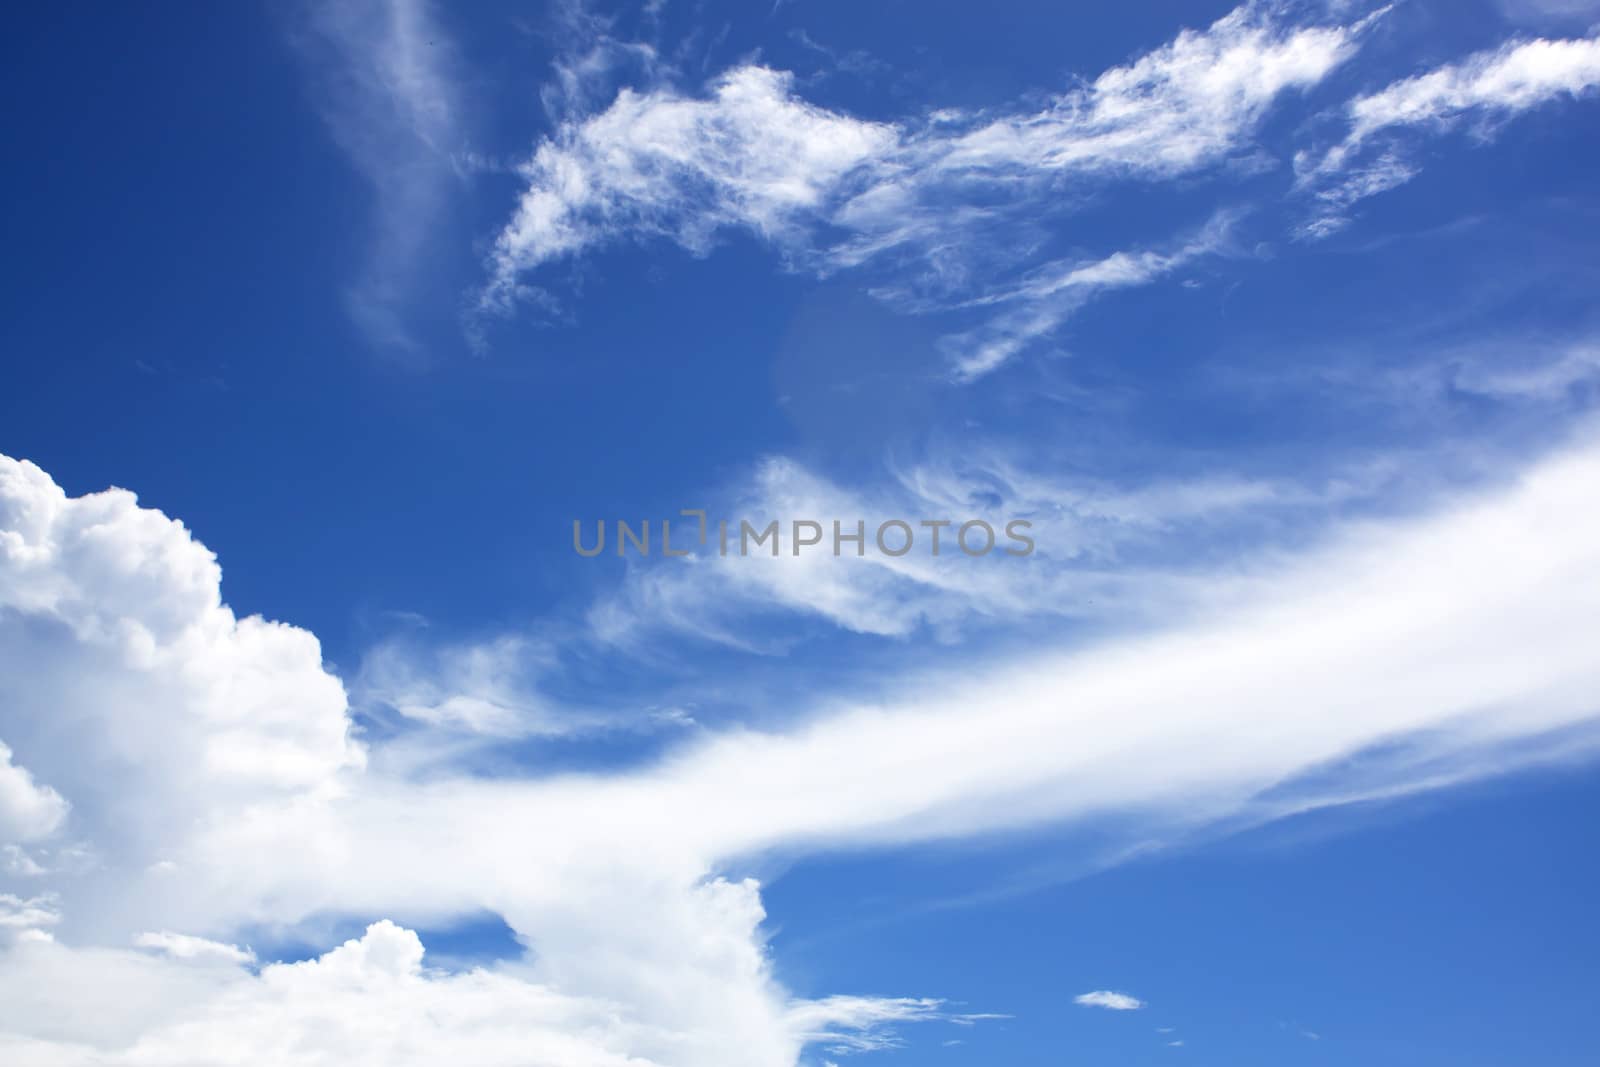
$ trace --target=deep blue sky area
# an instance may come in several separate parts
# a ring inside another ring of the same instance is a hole
[[[801,987],[887,989],[907,970],[921,973],[980,1013],[1003,1003],[1017,1015],[983,1035],[985,1054],[1007,1062],[1047,1063],[1065,1054],[1139,1064],[1166,1062],[1168,1040],[1185,1039],[1183,1053],[1209,1063],[1445,1062],[1489,1065],[1527,1059],[1551,1063],[1582,1063],[1567,1027],[1593,1003],[1597,946],[1586,890],[1596,876],[1592,830],[1574,828],[1557,813],[1589,810],[1598,800],[1593,775],[1564,770],[1542,783],[1522,779],[1455,795],[1448,806],[1429,801],[1311,816],[1070,881],[1074,841],[1049,837],[1000,846],[1000,855],[956,850],[902,857],[903,867],[849,859],[803,865],[776,883],[770,904],[782,922],[775,942],[787,972]],[[1091,1015],[1062,1002],[1059,988],[1108,984],[1149,993],[1143,1012]],[[997,862],[1022,873],[1011,885],[977,883],[971,871]],[[958,1063],[975,1052],[965,1045],[920,1053]],[[856,888],[847,899],[835,895],[841,883]]]
[[[863,740],[887,768],[852,787],[854,750],[806,749],[845,812],[832,823],[703,843],[709,875],[762,878],[762,948],[788,994],[941,998],[939,1013],[854,1051],[889,1064],[1571,1065],[1596,1063],[1600,780],[1574,692],[1587,676],[1532,649],[1512,671],[1552,716],[1470,727],[1409,711],[1424,686],[1357,678],[1347,707],[1310,691],[1283,704],[1363,721],[1373,692],[1395,701],[1398,726],[1364,725],[1341,751],[1250,763],[1290,735],[1206,694],[1173,697],[1195,763],[1224,768],[1169,796],[1148,759],[1061,734],[1062,779],[1015,784],[1000,755],[1035,743],[1006,710],[1041,690],[1030,664],[1248,616],[1248,595],[1323,596],[1294,562],[1438,514],[1590,439],[1600,388],[1600,7],[1577,0],[1245,3],[849,2],[438,5],[395,3],[38,6],[11,12],[1,43],[0,453],[36,463],[72,498],[118,485],[185,526],[220,560],[225,603],[314,633],[382,773],[409,782],[629,777],[729,738],[797,731],[855,702],[904,710],[990,679],[966,762],[924,808],[872,791],[898,772],[920,781],[922,728]],[[578,558],[572,521],[661,519],[698,506],[716,518],[1027,513],[1041,526],[1038,559],[807,562]],[[545,923],[588,929],[543,896],[527,909],[418,890],[395,905],[445,969],[509,965]],[[330,894],[314,915],[240,918],[263,959],[308,960],[390,913]],[[1250,799],[1413,733],[1426,757],[1274,820]],[[1372,631],[1409,608],[1404,588],[1366,603]],[[1073,796],[1049,817],[1010,817],[1056,786]],[[844,1063],[847,1050],[809,1037],[802,1064]],[[1520,689],[1456,711],[1513,715]],[[1127,993],[1128,1011],[1074,1001],[1097,990]],[[1155,660],[1134,681],[1154,687],[1175,667]]]

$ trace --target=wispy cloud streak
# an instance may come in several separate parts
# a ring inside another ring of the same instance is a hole
[[[1291,25],[1277,5],[1250,2],[1202,30],[1185,30],[1170,42],[1030,109],[996,113],[944,110],[899,122],[874,121],[819,107],[800,98],[792,75],[760,66],[738,66],[715,79],[702,96],[662,86],[625,90],[597,113],[572,117],[538,146],[522,172],[528,186],[495,245],[480,309],[504,314],[531,291],[525,276],[552,262],[615,242],[665,238],[701,255],[725,229],[744,229],[773,244],[790,267],[826,273],[871,267],[886,280],[872,291],[925,310],[954,306],[1009,286],[1013,303],[1037,297],[1039,308],[995,325],[1012,340],[990,342],[987,352],[956,357],[954,379],[968,382],[997,368],[1030,339],[1050,331],[1064,317],[1063,304],[1088,299],[1099,289],[1148,282],[1164,273],[1159,263],[1136,252],[1110,253],[1097,275],[1065,280],[1074,297],[1017,286],[1016,267],[994,256],[994,245],[1028,245],[1012,239],[1031,224],[1025,218],[1063,210],[1063,188],[1113,182],[1163,180],[1204,170],[1245,148],[1269,109],[1286,94],[1313,87],[1352,55],[1364,25]]]
[[[1600,38],[1515,41],[1391,84],[1378,92],[1353,99],[1345,109],[1349,130],[1342,141],[1319,156],[1303,151],[1296,158],[1300,188],[1310,190],[1325,209],[1303,230],[1307,236],[1322,237],[1345,225],[1344,210],[1357,201],[1388,190],[1414,178],[1420,168],[1405,159],[1403,144],[1392,143],[1374,155],[1366,149],[1383,135],[1410,129],[1439,134],[1474,119],[1479,137],[1493,136],[1493,124],[1564,97],[1577,98],[1600,89]]]
[[[308,65],[314,102],[335,141],[375,194],[371,244],[360,273],[345,295],[354,322],[374,345],[391,351],[416,352],[419,342],[409,309],[426,277],[425,254],[438,237],[453,187],[460,177],[456,162],[463,152],[461,94],[452,68],[456,61],[452,41],[436,19],[427,0],[354,0],[305,8],[290,33]]]

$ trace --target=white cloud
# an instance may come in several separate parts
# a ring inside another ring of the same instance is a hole
[[[1031,343],[1056,331],[1075,311],[1102,292],[1145,285],[1171,273],[1201,257],[1223,250],[1232,218],[1224,215],[1213,220],[1201,233],[1171,252],[1118,252],[1104,258],[1087,262],[1051,263],[1033,271],[1012,288],[987,295],[978,304],[1011,306],[974,332],[944,338],[943,345],[951,360],[954,378],[968,383],[1001,367]]]
[[[1212,579],[1213,611],[1140,634],[884,680],[885,700],[793,709],[781,727],[704,732],[655,761],[607,771],[474,778],[435,769],[423,782],[364,763],[351,744],[340,685],[322,670],[310,634],[233,615],[219,600],[216,562],[177,524],[116,491],[69,500],[37,467],[0,463],[0,725],[20,759],[74,801],[71,828],[93,846],[97,862],[2,902],[16,929],[56,929],[66,946],[31,937],[0,951],[0,1025],[9,1058],[32,1063],[272,1063],[311,1053],[335,1063],[508,1062],[506,1048],[553,1063],[793,1067],[807,1043],[882,1045],[881,1025],[934,1011],[922,1000],[794,1002],[772,973],[758,884],[735,876],[750,856],[945,840],[1114,815],[1149,837],[1503,772],[1593,745],[1600,677],[1591,638],[1600,610],[1600,446],[1590,440],[1536,465],[1513,483],[1417,517],[1346,529],[1300,557]],[[385,916],[414,925],[489,911],[502,917],[531,950],[526,958],[456,975],[428,971],[415,935],[386,924],[310,963],[267,966],[254,977],[211,952],[184,959],[82,945],[124,945],[140,931],[177,930],[226,945],[256,925],[286,928],[331,916]]]
[[[334,141],[375,192],[372,242],[361,273],[345,295],[350,314],[372,343],[391,350],[410,351],[417,349],[416,324],[408,309],[414,304],[430,242],[444,213],[457,174],[456,160],[463,152],[463,101],[453,69],[457,62],[453,42],[434,17],[429,0],[353,0],[344,3],[308,5],[289,35],[309,66],[313,99]]]
[[[945,171],[1120,172],[1146,177],[1168,177],[1191,171],[1239,148],[1280,95],[1317,84],[1353,54],[1360,26],[1283,26],[1278,5],[1247,3],[1201,31],[1185,30],[1172,41],[1126,66],[1108,69],[1087,86],[1061,95],[1037,112],[997,119],[928,146],[937,168]]]
[[[846,173],[889,148],[898,136],[891,128],[823,110],[795,97],[791,74],[748,65],[729,71],[712,84],[709,97],[695,100],[664,89],[642,93],[625,88],[606,110],[585,120],[566,123],[554,137],[542,143],[522,170],[528,184],[513,218],[497,239],[487,301],[503,306],[516,296],[518,275],[553,259],[622,237],[666,236],[700,252],[718,229],[738,226],[777,242],[810,225]]]
[[[1460,390],[1503,399],[1534,401],[1560,398],[1576,386],[1600,381],[1600,345],[1581,343],[1562,348],[1541,358],[1528,358],[1509,365],[1506,361],[1479,358],[1467,360],[1458,366],[1451,383]]]
[[[12,933],[37,931],[60,922],[61,916],[53,896],[47,895],[25,898],[12,894],[0,893],[0,933]]]
[[[40,864],[36,858],[20,846],[15,844],[0,845],[0,855],[5,856],[5,868],[7,873],[27,877],[37,876],[47,873],[46,868]]]
[[[1380,92],[1353,100],[1347,108],[1353,125],[1348,144],[1358,144],[1380,130],[1392,127],[1449,123],[1472,111],[1513,113],[1530,109],[1562,96],[1578,96],[1600,84],[1600,40],[1593,39],[1539,40],[1509,43],[1493,51],[1478,53],[1464,60],[1391,85]]]
[[[561,1067],[649,1067],[704,1062],[665,1051],[663,1058],[642,1057],[628,1050],[652,1040],[629,1025],[613,1004],[568,997],[513,970],[480,968],[452,973],[427,968],[422,942],[413,931],[380,921],[361,935],[310,961],[266,966],[255,976],[220,958],[171,961],[108,950],[79,950],[48,943],[25,944],[0,959],[0,1054],[7,1062],[108,1067],[160,1064],[164,1067],[334,1067],[430,1067],[442,1063],[468,1063],[478,1067],[519,1067],[531,1063]],[[796,1027],[816,1027],[815,1038],[857,1051],[891,1046],[886,1024],[931,1019],[938,1005],[866,998],[840,998],[794,1008]]]
[[[788,1012],[787,1021],[795,1031],[805,1036],[807,1043],[819,1045],[836,1054],[869,1052],[901,1047],[903,1043],[891,1026],[898,1024],[948,1019],[940,1001],[926,998],[880,998],[836,995],[818,1000],[797,1002]]]
[[[1357,201],[1398,186],[1414,177],[1418,169],[1391,148],[1374,159],[1364,158],[1367,144],[1386,131],[1420,128],[1433,132],[1445,131],[1472,117],[1485,123],[1505,119],[1563,97],[1576,98],[1593,92],[1600,83],[1600,38],[1514,41],[1389,85],[1381,91],[1354,99],[1345,107],[1349,130],[1344,140],[1317,159],[1305,151],[1296,158],[1300,187],[1313,190],[1325,210],[1302,230],[1308,236],[1321,237],[1344,225],[1343,210]]]
[[[385,773],[422,774],[428,769],[476,757],[495,760],[494,746],[512,740],[641,735],[695,726],[693,717],[681,707],[622,703],[585,705],[551,697],[545,691],[582,640],[572,634],[563,638],[503,633],[476,640],[431,642],[420,632],[386,638],[367,650],[352,686],[356,707],[380,720],[390,708],[404,720],[375,754]]]
[[[563,734],[581,726],[537,694],[537,675],[552,665],[553,649],[524,637],[504,636],[485,641],[435,648],[399,638],[380,643],[364,657],[358,686],[363,699],[391,706],[403,716],[427,724],[501,737]]]
[[[54,789],[36,783],[28,770],[13,763],[11,749],[0,741],[0,844],[12,845],[50,836],[59,828],[66,818],[70,806]]]
[[[198,959],[212,959],[241,964],[253,962],[255,958],[253,951],[238,946],[168,931],[140,933],[134,940],[136,947],[158,951],[177,959],[187,960]]]
[[[59,837],[43,866],[111,871],[166,860],[165,847],[213,820],[223,825],[257,803],[315,797],[335,789],[340,771],[361,767],[365,751],[353,741],[341,683],[322,669],[317,640],[302,630],[254,617],[239,619],[220,600],[217,562],[180,524],[138,504],[133,494],[118,489],[70,499],[37,466],[0,456],[0,730],[19,763],[54,788],[35,811],[32,830],[54,829]],[[90,912],[109,915],[121,893],[88,877],[78,888],[96,896]],[[70,801],[70,819],[59,822]]]
[[[216,561],[183,527],[118,489],[71,499],[32,464],[0,458],[0,726],[29,766],[43,767],[74,801],[71,830],[88,854],[85,862],[7,871],[49,888],[33,895],[0,894],[0,919],[16,941],[5,958],[15,988],[34,983],[27,996],[1,995],[0,1023],[27,1062],[266,1062],[315,1037],[320,994],[276,996],[281,982],[298,989],[306,970],[265,969],[259,982],[217,1001],[195,997],[188,981],[123,954],[38,947],[44,930],[68,926],[72,943],[140,944],[184,965],[214,967],[244,958],[227,936],[241,925],[296,923],[315,914],[358,912],[375,876],[400,891],[385,911],[440,917],[492,907],[523,929],[540,931],[537,971],[502,982],[514,1016],[542,1000],[584,1006],[561,1016],[542,1041],[555,1063],[793,1064],[808,1036],[795,1028],[820,1017],[797,1008],[771,977],[759,928],[763,915],[755,883],[712,880],[651,848],[588,852],[582,820],[565,815],[533,834],[568,857],[505,879],[468,876],[443,895],[406,889],[424,865],[455,868],[478,846],[487,814],[439,809],[454,845],[427,858],[404,844],[373,868],[355,854],[411,824],[427,838],[434,815],[414,819],[382,798],[421,797],[388,759],[384,776],[367,769],[366,752],[352,742],[342,686],[321,668],[316,641],[306,632],[256,618],[238,619],[219,599]],[[329,1058],[348,1051],[359,1062],[501,1062],[476,1056],[477,988],[489,978],[445,982],[438,1025],[415,1032],[418,1060],[350,1045],[404,1021],[353,1009],[375,991],[359,982],[345,993],[354,1030],[330,1035]],[[185,992],[145,1013],[123,1012],[103,1051],[82,1051],[70,1011],[85,970],[103,976],[102,997],[142,1005],[173,982]],[[293,869],[322,885],[285,910],[269,888]],[[426,1004],[436,989],[408,963],[398,980]],[[853,1023],[846,1017],[822,1026],[830,1040],[852,1041]],[[506,1061],[526,1060],[519,1030],[503,1044]],[[620,1036],[616,1052],[589,1031],[614,1024]],[[345,821],[356,809],[379,819],[369,830]],[[383,959],[395,957],[396,935],[384,932]],[[254,1043],[279,1032],[288,1045]],[[141,991],[124,999],[123,978]],[[293,844],[275,838],[293,824]]]
[[[624,89],[606,109],[564,122],[521,170],[528,186],[496,243],[482,309],[507,313],[522,296],[540,295],[525,278],[542,266],[611,241],[667,238],[703,254],[721,229],[742,228],[774,244],[789,266],[828,272],[872,266],[885,276],[870,286],[878,296],[925,310],[997,297],[1023,309],[1003,314],[971,352],[957,355],[957,379],[972,380],[1049,331],[1098,290],[1147,282],[1183,260],[1155,253],[1120,253],[1095,264],[1047,264],[1017,278],[1035,243],[1037,219],[1072,203],[1062,192],[1093,182],[1167,179],[1213,166],[1245,148],[1271,106],[1287,93],[1313,87],[1352,55],[1363,25],[1289,25],[1279,5],[1249,2],[1202,30],[1186,30],[1166,44],[1034,106],[999,113],[944,110],[894,123],[870,121],[807,103],[788,73],[746,64],[722,74],[700,98],[670,88]]]
[[[639,563],[615,593],[597,602],[589,617],[600,639],[627,646],[654,632],[671,631],[760,653],[780,649],[747,624],[752,617],[789,614],[818,618],[847,631],[891,637],[955,635],[966,625],[992,626],[1055,617],[1127,622],[1174,616],[1192,605],[1193,574],[1170,559],[1193,560],[1195,539],[1266,521],[1309,520],[1374,488],[1344,480],[1315,490],[1281,481],[1213,474],[1121,485],[1095,479],[1043,476],[1030,464],[964,443],[956,455],[934,453],[917,463],[894,469],[891,483],[866,493],[846,488],[785,457],[766,459],[713,511],[728,518],[733,553]],[[832,556],[832,522],[850,533],[862,521],[870,541],[879,524],[894,517],[907,521],[984,519],[1001,535],[1012,518],[1029,521],[1036,550],[1024,563],[1002,555],[973,559],[951,547],[952,527],[943,531],[941,556],[933,556],[930,530],[919,528],[916,549],[903,557],[890,557],[873,550],[858,558],[848,544]],[[737,524],[742,517],[756,526],[778,519],[783,546],[777,558],[760,551],[741,557],[737,550]],[[794,557],[785,523],[794,518],[813,519],[825,528],[825,543]]]
[[[1146,1005],[1142,1000],[1124,993],[1100,990],[1081,994],[1073,998],[1075,1003],[1081,1006],[1102,1008],[1115,1011],[1128,1011],[1141,1009]]]
[[[622,1052],[630,1037],[604,1004],[573,1000],[510,975],[481,970],[449,975],[424,969],[422,944],[413,932],[381,921],[360,937],[306,962],[269,965],[253,976],[218,956],[200,963],[105,950],[77,950],[51,944],[26,944],[0,958],[1,1058],[17,1063],[116,1067],[158,1063],[166,1067],[304,1067],[340,1064],[377,1067],[463,1063],[493,1067],[537,1062],[555,1067],[651,1067],[655,1062]]]

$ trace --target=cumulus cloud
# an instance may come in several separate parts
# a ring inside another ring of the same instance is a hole
[[[117,491],[69,499],[36,466],[0,465],[0,657],[0,724],[19,758],[74,802],[70,825],[94,849],[97,862],[0,902],[10,928],[36,931],[0,952],[0,1024],[9,1057],[26,1062],[273,1063],[310,1048],[330,1062],[507,1062],[501,1049],[538,1049],[548,1063],[793,1067],[807,1046],[879,1048],[891,1023],[938,1025],[943,1010],[922,999],[794,1001],[773,973],[759,884],[738,874],[754,856],[946,840],[1114,816],[1146,840],[1348,800],[1438,787],[1592,747],[1600,680],[1591,637],[1600,609],[1600,512],[1589,489],[1600,477],[1600,445],[1586,440],[1502,486],[1419,515],[1336,532],[1307,554],[1218,578],[1214,611],[1082,648],[1040,648],[995,661],[893,678],[883,700],[793,709],[776,728],[705,732],[637,765],[582,773],[509,772],[486,778],[438,768],[421,780],[365,762],[350,741],[343,695],[303,631],[235,616],[220,602],[216,561],[178,524]],[[501,916],[531,951],[492,968],[431,972],[415,934],[388,923],[314,961],[243,970],[222,951],[183,952],[175,932],[228,947],[262,924],[285,930],[332,916],[383,916],[413,926],[487,912]],[[266,760],[212,759],[213,741],[242,730]],[[153,930],[162,952],[102,948]]]
[[[0,955],[0,1052],[12,1063],[110,1066],[158,1063],[172,1067],[347,1064],[387,1067],[455,1062],[512,1067],[532,1062],[570,1067],[658,1067],[694,1061],[693,1047],[638,1027],[616,1003],[564,995],[514,965],[446,971],[426,966],[424,945],[414,931],[381,920],[356,937],[313,959],[246,970],[247,953],[187,949],[149,956],[116,950],[71,948],[43,939],[29,940]],[[891,1024],[941,1019],[938,1002],[842,997],[793,1005],[789,1024],[805,1041],[859,1053],[898,1046]],[[778,1062],[755,1049],[749,1062]],[[170,936],[154,947],[172,948]]]
[[[412,930],[380,920],[362,934],[311,960],[266,965],[253,975],[222,954],[161,959],[108,950],[80,950],[45,942],[27,943],[0,958],[0,1053],[15,1063],[117,1067],[156,1063],[169,1067],[299,1067],[346,1064],[362,1067],[430,1067],[442,1063],[519,1067],[531,1063],[561,1067],[653,1067],[702,1062],[665,1050],[659,1059],[631,1052],[653,1039],[630,1026],[614,1004],[565,996],[509,968],[448,972],[426,966],[424,944]],[[863,1053],[897,1045],[889,1024],[937,1020],[938,1002],[843,997],[795,1005],[792,1024],[814,1042]],[[86,1007],[110,1009],[80,1022]]]
[[[11,750],[0,741],[0,843],[11,845],[50,836],[62,825],[69,809],[67,802],[53,788],[37,784],[28,770],[13,763]]]
[[[1128,1011],[1142,1009],[1146,1004],[1140,999],[1124,993],[1102,990],[1089,992],[1076,996],[1073,1002],[1081,1006],[1102,1008],[1114,1011]]]
[[[352,736],[342,684],[322,668],[317,640],[306,631],[254,617],[238,618],[219,598],[220,571],[214,558],[181,524],[140,506],[132,493],[117,489],[71,499],[36,465],[0,456],[0,730],[13,757],[51,788],[30,787],[27,826],[34,838],[52,831],[72,835],[57,843],[72,867],[154,864],[165,859],[164,843],[212,819],[224,824],[257,803],[306,801],[335,791],[340,772],[362,766],[365,752]],[[0,765],[8,818],[17,812],[18,769],[9,762]],[[108,913],[118,894],[108,885],[96,888]]]
[[[0,958],[0,988],[6,1033],[0,1037],[0,1053],[10,1062],[46,1065],[283,1065],[429,1065],[456,1062],[508,1067],[534,1062],[573,1067],[648,1067],[657,1062],[626,1054],[628,1036],[603,1003],[579,1002],[509,975],[480,970],[450,975],[425,969],[423,946],[414,932],[380,921],[362,935],[310,961],[266,966],[254,976],[219,954],[197,963],[190,957],[173,960],[105,950],[78,950],[52,944],[28,944]],[[110,1017],[86,1009],[111,1006]]]
[[[315,638],[290,626],[237,616],[220,600],[216,560],[184,527],[118,489],[71,499],[37,466],[0,459],[0,725],[29,767],[44,768],[73,800],[69,839],[38,863],[18,851],[5,876],[47,888],[0,895],[10,981],[0,1026],[25,1062],[287,1062],[301,1046],[363,1062],[405,1062],[391,1045],[361,1046],[404,1021],[357,1008],[395,991],[417,994],[403,1012],[424,1011],[438,999],[436,1024],[412,1034],[420,1061],[500,1062],[497,1050],[476,1055],[483,1011],[521,1018],[546,1001],[562,1008],[538,1042],[518,1028],[495,1048],[523,1063],[527,1044],[551,1049],[548,1063],[792,1064],[815,1034],[847,1042],[858,1029],[843,1004],[807,1010],[773,980],[760,929],[764,916],[755,882],[716,879],[705,864],[655,849],[589,852],[581,817],[563,814],[522,826],[554,849],[533,867],[481,882],[454,847],[427,860],[462,876],[443,896],[416,880],[423,853],[377,843],[434,821],[393,804],[429,791],[386,760],[383,775],[369,769],[366,748],[354,742],[342,685],[322,668]],[[441,984],[419,971],[416,936],[387,926],[311,965],[267,966],[258,979],[222,982],[220,998],[198,996],[185,968],[235,966],[250,960],[231,932],[263,924],[283,929],[324,915],[358,913],[375,877],[399,892],[375,911],[439,918],[491,909],[537,937],[540,953],[524,973],[491,979],[478,974]],[[98,1037],[71,1021],[86,985],[120,1008]],[[458,846],[502,848],[480,834],[488,811],[465,816],[447,803],[439,811]],[[353,1027],[318,1046],[319,1009],[343,996]],[[268,887],[293,867],[322,885],[291,903]],[[147,952],[38,946],[65,928],[74,944],[134,944]],[[375,868],[357,855],[373,844],[389,857]],[[276,837],[294,825],[292,845]]]

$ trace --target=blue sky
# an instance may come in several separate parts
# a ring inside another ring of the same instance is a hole
[[[1600,7],[1586,0],[1143,2],[1102,10],[1047,3],[480,4],[344,3],[36,11],[5,38],[4,298],[0,435],[0,1060],[28,1064],[439,1063],[776,1067],[836,1063],[1592,1063],[1600,936],[1593,915],[1600,616],[1600,199]],[[780,556],[616,554],[616,520],[692,530],[682,510],[782,527]],[[1032,554],[952,551],[956,525],[1030,523]],[[795,546],[795,519],[868,530],[863,556]],[[904,557],[877,550],[870,531],[898,519],[919,533]],[[598,558],[573,552],[573,522],[614,535]],[[951,520],[937,556],[922,520]]]

